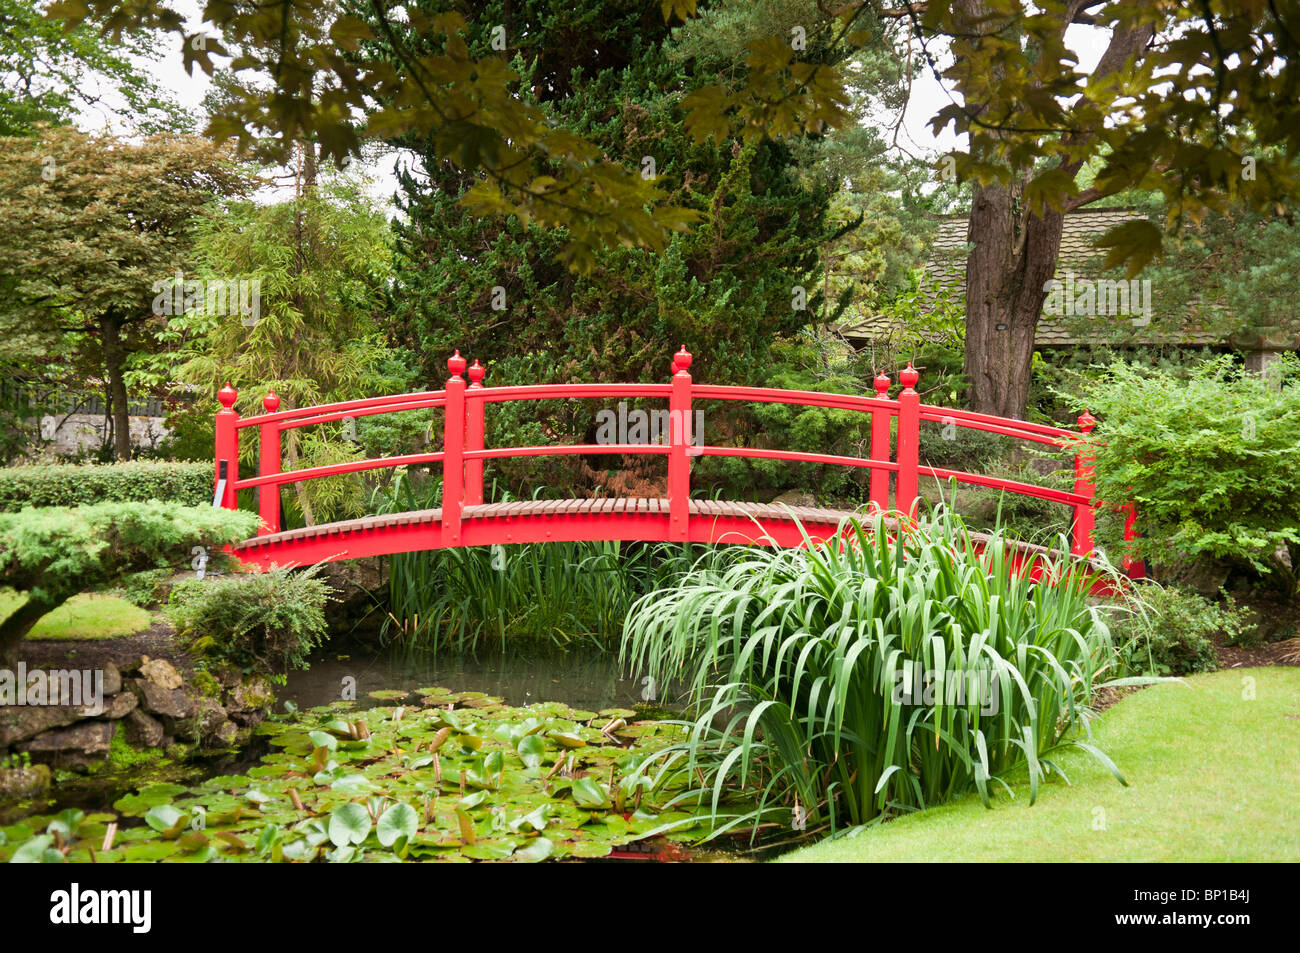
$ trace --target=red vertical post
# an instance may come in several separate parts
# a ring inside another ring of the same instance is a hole
[[[233,510],[238,508],[235,483],[238,479],[238,435],[237,426],[239,414],[233,409],[239,393],[227,382],[217,395],[223,409],[215,415],[214,505]]]
[[[670,511],[669,540],[686,542],[689,538],[690,464],[689,452],[691,443],[692,408],[691,389],[692,379],[688,370],[694,357],[683,347],[673,356],[669,416],[670,446],[668,464],[667,491]]]
[[[900,374],[900,381],[904,388],[898,398],[897,461],[898,466],[896,488],[895,509],[904,515],[915,515],[919,484],[918,466],[919,462],[920,394],[914,389],[920,375],[910,363]]]
[[[877,409],[872,411],[871,422],[871,439],[870,456],[874,461],[888,461],[890,456],[890,442],[892,414],[886,410]],[[870,501],[872,508],[887,511],[889,507],[889,470],[873,467],[870,476]],[[888,400],[888,392],[892,383],[891,377],[882,371],[874,379],[873,384],[878,400]]]
[[[484,449],[485,425],[485,402],[481,399],[474,399],[475,392],[484,389],[482,383],[486,371],[477,360],[467,371],[471,382],[467,388],[465,409],[466,415],[465,450],[480,450]],[[471,459],[464,462],[464,505],[476,505],[483,503],[483,477],[484,465],[482,459]]]
[[[264,423],[259,426],[259,476],[278,475],[281,471],[281,435],[279,423]],[[258,489],[260,523],[258,535],[268,535],[280,532],[280,484],[262,484]],[[269,415],[278,411],[281,401],[272,389],[263,399],[263,407]]]
[[[467,362],[457,351],[446,361],[450,375],[445,388],[446,399],[445,406],[443,476],[442,546],[459,546],[461,537],[461,512],[463,499],[465,420],[465,380],[459,375],[466,370]]]
[[[1072,531],[1072,553],[1077,556],[1086,556],[1094,550],[1093,534],[1095,523],[1095,492],[1093,463],[1095,457],[1080,450],[1075,457],[1075,473],[1074,492],[1086,498],[1084,502],[1076,503]],[[1096,421],[1086,409],[1078,418],[1078,425],[1081,433],[1085,438],[1093,431]]]
[[[1124,529],[1125,551],[1123,562],[1123,569],[1130,578],[1141,579],[1146,577],[1144,561],[1131,559],[1132,542],[1138,538],[1138,534],[1136,530],[1136,511],[1134,502],[1130,502],[1121,507],[1125,514],[1125,524]]]

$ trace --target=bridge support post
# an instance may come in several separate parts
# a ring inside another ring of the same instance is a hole
[[[484,390],[482,383],[486,371],[477,360],[467,371],[471,382],[467,388],[465,408],[466,412],[465,451],[483,450],[485,433],[485,402],[481,399],[474,399],[474,392]],[[483,503],[483,478],[484,464],[482,459],[469,459],[464,462],[464,505],[476,505]]]
[[[895,509],[905,515],[912,516],[916,514],[919,483],[918,466],[919,462],[920,395],[915,388],[920,376],[910,363],[900,374],[900,381],[904,387],[898,399],[897,462],[898,466],[896,488]]]
[[[215,416],[214,506],[233,510],[238,508],[235,484],[238,479],[238,429],[239,414],[233,409],[239,393],[227,382],[217,395],[222,408]]]
[[[893,415],[885,411],[877,409],[871,412],[871,437],[870,456],[874,461],[887,461],[890,457],[891,420]],[[873,467],[870,476],[870,502],[873,509],[884,511],[889,510],[889,489],[890,479],[889,470]],[[892,381],[889,375],[881,372],[874,379],[873,384],[878,400],[888,400],[888,394]]]
[[[281,471],[281,431],[278,423],[264,423],[259,426],[259,476],[279,475]],[[280,500],[281,486],[277,484],[262,484],[258,489],[260,524],[257,535],[269,535],[280,532]],[[263,399],[263,407],[269,415],[279,410],[281,400],[272,389]]]
[[[1130,578],[1137,579],[1146,578],[1146,566],[1144,560],[1136,560],[1131,557],[1132,543],[1139,537],[1136,528],[1136,511],[1134,502],[1129,502],[1121,508],[1125,514],[1125,525],[1124,529],[1125,551],[1123,562],[1123,570]]]
[[[1086,502],[1076,503],[1072,531],[1072,553],[1077,556],[1086,556],[1094,550],[1093,534],[1095,523],[1095,492],[1093,464],[1094,456],[1079,451],[1075,457],[1075,473],[1074,492],[1086,498]],[[1081,433],[1086,437],[1092,432],[1096,422],[1092,415],[1085,410],[1078,418],[1078,425]]]
[[[670,541],[686,542],[689,538],[690,471],[690,451],[692,440],[692,400],[691,393],[692,379],[688,369],[694,357],[683,347],[673,356],[669,416],[670,449],[668,461],[667,489],[670,520],[668,537]]]
[[[461,513],[463,497],[465,424],[465,380],[459,375],[466,370],[467,362],[457,351],[446,361],[450,376],[446,384],[444,435],[442,527],[442,546],[459,546],[461,541]]]

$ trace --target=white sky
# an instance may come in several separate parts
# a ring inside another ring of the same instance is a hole
[[[938,110],[950,102],[949,95],[928,69],[914,81],[898,145],[914,156],[950,151],[959,142],[948,126],[938,138],[932,134],[928,121]],[[202,125],[202,99],[212,84],[200,69],[190,76],[183,67],[180,38],[170,35],[161,38],[158,59],[142,63],[163,90],[169,90],[177,102],[192,112]],[[1067,33],[1067,41],[1078,57],[1084,73],[1091,70],[1104,50],[1107,37],[1106,31],[1084,26],[1072,26]],[[392,166],[398,154],[394,153],[360,170],[374,180],[370,191],[376,199],[387,202],[397,188]],[[177,0],[174,6],[187,15],[189,28],[194,31],[201,24],[199,0]],[[103,126],[105,117],[93,113],[83,116],[83,125]],[[891,123],[894,117],[880,116],[878,121]],[[941,59],[939,66],[943,68],[947,63]],[[274,199],[274,192],[266,198]]]

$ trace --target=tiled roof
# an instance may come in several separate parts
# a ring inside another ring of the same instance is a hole
[[[1097,276],[1101,270],[1102,251],[1093,244],[1101,234],[1127,219],[1140,217],[1139,212],[1126,208],[1078,209],[1065,215],[1056,278],[1064,282],[1070,276],[1081,278]],[[964,214],[941,218],[931,244],[923,287],[947,287],[959,293],[964,285],[964,267],[968,252],[967,242],[968,220]],[[1070,346],[1112,339],[1110,335],[1098,334],[1091,338],[1078,326],[1067,326],[1058,315],[1045,314],[1040,318],[1035,339],[1039,346]],[[1134,327],[1131,341],[1141,343],[1213,344],[1221,338],[1190,324],[1180,329],[1157,328],[1154,323],[1148,328]],[[850,340],[871,341],[888,337],[894,323],[884,316],[874,315],[839,327],[839,331]]]

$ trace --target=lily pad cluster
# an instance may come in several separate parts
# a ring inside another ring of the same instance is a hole
[[[636,720],[632,710],[580,711],[555,702],[514,708],[482,693],[419,689],[419,704],[390,704],[361,711],[348,702],[278,717],[259,727],[273,749],[245,774],[214,777],[198,785],[152,784],[113,803],[114,812],[64,811],[54,816],[36,816],[0,830],[0,862],[234,861],[310,862],[506,860],[528,862],[562,858],[597,858],[647,837],[698,838],[708,833],[708,804],[699,804],[682,755],[668,747],[682,740],[684,729],[675,723]]]

